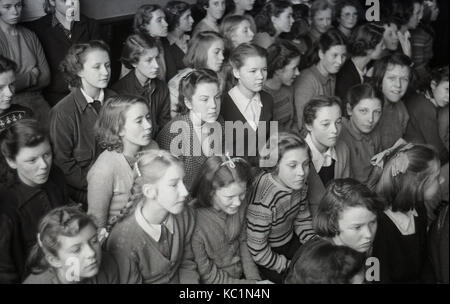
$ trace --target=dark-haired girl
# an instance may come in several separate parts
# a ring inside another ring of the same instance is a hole
[[[449,104],[449,66],[439,68],[435,68],[431,74],[431,82],[425,91],[421,93],[417,93],[408,98],[406,106],[408,110],[409,118],[405,136],[405,141],[417,143],[430,144],[438,151],[442,164],[448,163],[448,151],[439,135],[438,113]]]
[[[226,0],[197,0],[196,4],[199,8],[201,10],[205,12],[205,16],[195,27],[193,32],[193,36],[201,32],[208,31],[219,32],[219,20],[221,20],[225,13],[226,7]]]
[[[336,24],[336,28],[348,39],[351,35],[353,31],[358,24],[361,20],[362,16],[362,8],[360,4],[357,0],[342,0],[338,1],[333,11],[334,15],[334,20]]]
[[[86,207],[87,200],[86,195],[87,184],[86,175],[98,152],[96,146],[94,128],[101,106],[106,99],[116,94],[112,91],[106,89],[111,75],[110,61],[107,47],[102,41],[93,41],[83,44],[77,44],[71,47],[61,66],[69,84],[73,87],[72,92],[57,104],[50,112],[50,135],[55,154],[55,162],[64,172],[71,190],[71,196],[74,201],[81,203]]]
[[[48,135],[36,120],[24,119],[17,122],[0,134],[1,165],[0,214],[0,283],[19,283],[23,281],[28,273],[25,267],[26,259],[32,247],[36,241],[36,235],[39,219],[53,208],[69,203],[68,190],[62,172],[52,165],[52,151]]]
[[[193,185],[193,196],[196,200],[192,203],[196,210],[196,228],[192,237],[192,246],[202,283],[211,284],[242,284],[255,283],[261,280],[258,270],[247,247],[246,222],[245,218],[247,207],[247,188],[250,178],[249,166],[242,158],[236,158],[213,156],[204,163]]]
[[[255,20],[258,31],[254,38],[254,43],[264,48],[267,48],[272,45],[281,33],[289,33],[294,22],[292,15],[293,14],[291,2],[284,0],[276,0],[267,2],[259,13],[255,16]]]
[[[335,96],[336,75],[346,60],[346,43],[341,33],[338,30],[332,29],[322,34],[318,46],[317,54],[319,58],[318,62],[309,68],[302,71],[300,75],[297,79],[294,85],[295,89],[295,103],[298,120],[299,128],[303,127],[303,110],[305,105],[312,97],[320,95]]]

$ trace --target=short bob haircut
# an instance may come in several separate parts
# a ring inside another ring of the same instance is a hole
[[[190,10],[191,6],[187,3],[182,1],[169,1],[166,5],[164,9],[166,17],[166,20],[168,24],[168,31],[171,32],[179,26],[179,22],[181,17],[185,12]]]
[[[231,158],[235,166],[231,166],[227,157],[223,156],[211,156],[204,163],[192,186],[192,194],[196,201],[195,207],[200,208],[210,208],[213,204],[213,198],[215,191],[221,188],[226,187],[235,182],[240,183],[245,183],[247,187],[251,181],[250,170],[250,165],[242,158]]]
[[[354,7],[356,10],[358,15],[357,20],[357,24],[360,22],[363,16],[363,9],[360,3],[356,0],[339,0],[341,1],[337,1],[337,3],[334,8],[333,11],[334,18],[333,18],[336,25],[338,24],[340,19],[341,19],[342,11],[345,7]]]
[[[222,35],[212,31],[205,31],[199,33],[192,37],[188,44],[188,50],[186,54],[183,59],[183,63],[188,67],[195,69],[205,68],[207,67],[208,51],[213,43],[217,41],[224,41]]]
[[[124,43],[124,47],[122,51],[122,55],[120,59],[124,66],[129,69],[133,69],[135,64],[139,63],[139,58],[143,55],[145,51],[154,48],[158,48],[159,51],[159,46],[154,38],[148,35],[140,34],[133,34],[128,37]]]
[[[181,114],[185,114],[189,112],[189,110],[185,103],[185,100],[191,100],[193,95],[194,95],[198,85],[202,83],[213,83],[217,85],[220,90],[220,81],[217,74],[213,71],[209,69],[197,69],[192,71],[182,78],[179,85],[179,97],[178,104],[180,108],[179,111]]]
[[[123,151],[123,142],[119,135],[123,128],[126,122],[126,113],[132,105],[141,103],[148,107],[146,101],[140,97],[128,95],[119,95],[110,98],[106,101],[100,112],[94,128],[95,129],[96,137],[100,147],[109,151],[116,151],[120,153]]]
[[[271,17],[279,17],[284,11],[292,6],[291,2],[284,0],[273,0],[268,2],[264,5],[262,9],[255,17],[255,24],[256,22],[258,32],[265,32],[272,36],[276,35],[276,30],[274,26]]]
[[[0,55],[0,74],[5,73],[10,71],[15,72],[17,69],[17,64],[13,61],[7,58],[2,55]]]
[[[375,49],[378,44],[383,40],[384,28],[368,23],[355,28],[350,37],[350,40],[348,44],[348,51],[352,57],[362,56],[366,56],[368,51]]]
[[[449,66],[447,65],[448,66],[434,68],[431,72],[431,81],[436,83],[436,85],[438,85],[442,82],[448,82],[449,80]]]
[[[260,160],[263,161],[276,159],[277,161],[275,166],[269,167],[265,167],[264,170],[270,172],[277,174],[279,169],[279,164],[283,157],[285,153],[291,150],[298,149],[306,149],[310,160],[312,159],[311,152],[309,147],[305,140],[297,135],[291,132],[284,132],[274,133],[276,134],[271,135],[266,144],[261,150],[259,154],[260,156]]]
[[[261,57],[267,59],[267,51],[263,48],[259,46],[253,44],[247,43],[243,43],[238,46],[234,49],[232,51],[230,55],[229,61],[233,68],[234,69],[239,69],[243,66],[245,65],[245,61],[250,57]]]
[[[322,108],[327,107],[338,106],[340,110],[342,102],[338,96],[332,96],[320,95],[313,98],[305,105],[303,112],[303,126],[312,125],[314,121],[317,117],[317,112]]]
[[[225,17],[222,21],[220,25],[220,32],[224,38],[226,43],[226,48],[231,49],[233,48],[233,45],[231,37],[234,32],[239,25],[243,22],[245,21],[249,22],[251,30],[255,33],[256,33],[256,26],[254,20],[250,16],[246,15],[230,15]]]
[[[350,89],[347,94],[347,97],[345,103],[347,105],[352,109],[359,104],[361,100],[366,99],[375,99],[373,98],[380,100],[381,106],[383,106],[383,97],[379,90],[376,90],[372,85],[368,83],[363,83],[365,84],[359,84],[352,87]]]
[[[61,245],[60,240],[60,236],[69,237],[73,237],[78,235],[82,229],[91,225],[93,228],[98,229],[93,218],[75,206],[64,206],[53,209],[40,220],[37,230],[38,231],[37,236],[39,238],[31,251],[27,261],[27,265],[33,274],[38,274],[45,271],[51,267],[46,258],[47,254],[58,258],[58,251]]]
[[[375,87],[377,89],[381,91],[382,89],[382,85],[384,77],[388,69],[391,69],[396,66],[407,67],[409,70],[409,79],[411,83],[413,77],[413,73],[411,69],[413,63],[409,57],[401,53],[394,53],[391,55],[385,56],[380,59],[375,61],[374,66],[374,71],[372,79],[372,83]]]
[[[293,265],[290,267],[284,282],[286,284],[348,284],[352,283],[352,279],[359,273],[363,271],[366,257],[364,253],[361,253],[346,246],[338,246],[326,241],[314,241],[312,243],[305,245],[305,248],[301,249],[301,253],[296,260],[290,261]]]
[[[287,40],[281,39],[275,43],[270,46],[267,50],[267,57],[268,65],[267,78],[270,79],[274,77],[276,71],[283,69],[286,66],[294,59],[298,57],[301,58],[301,54],[299,50],[296,45]]]
[[[399,147],[391,153],[391,157],[385,165],[380,179],[376,187],[377,193],[384,198],[391,208],[393,212],[407,212],[417,207],[419,203],[424,203],[424,198],[425,186],[433,175],[440,167],[440,162],[438,153],[432,147],[418,144],[416,144],[404,151],[400,151],[404,146]],[[409,161],[408,167],[405,173],[396,176],[392,176],[391,172],[397,153],[406,154]]]
[[[342,33],[337,29],[331,28],[321,35],[318,43],[314,45],[309,56],[308,61],[312,64],[310,65],[320,62],[319,51],[326,53],[331,47],[336,46],[343,45],[347,47],[346,39]]]
[[[317,235],[326,238],[332,238],[340,234],[339,220],[343,211],[348,208],[357,207],[363,207],[378,216],[385,208],[385,202],[365,185],[351,178],[346,178],[344,179],[337,179],[333,180],[327,185],[325,193],[320,202],[315,216],[313,220],[313,226]]]
[[[146,4],[139,7],[135,15],[133,22],[133,29],[135,33],[147,34],[148,36],[148,32],[146,28],[148,24],[150,24],[152,17],[152,13],[158,10],[164,11],[163,10],[160,5],[154,4]]]
[[[9,186],[17,180],[16,170],[11,169],[6,162],[6,159],[15,160],[18,154],[22,148],[33,148],[46,141],[50,143],[49,135],[45,129],[41,126],[37,120],[33,119],[23,119],[16,122],[6,129],[0,132],[0,183]]]
[[[63,73],[68,83],[71,87],[75,87],[80,88],[82,84],[78,73],[83,69],[83,65],[85,61],[87,54],[91,51],[96,50],[100,50],[105,52],[109,55],[109,46],[102,41],[96,40],[92,40],[86,43],[81,43],[71,46],[67,54],[63,60],[60,64],[60,69]]]

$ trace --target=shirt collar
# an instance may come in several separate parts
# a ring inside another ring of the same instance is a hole
[[[415,209],[409,211],[405,213],[403,212],[393,212],[391,208],[388,209],[384,211],[386,215],[390,218],[397,228],[398,228],[402,235],[410,235],[415,233],[415,224],[414,217],[415,217],[419,216]]]
[[[251,98],[250,99],[243,94],[236,85],[229,92],[229,94],[232,98],[235,103],[238,107],[241,112],[243,113],[248,110],[252,103],[256,103],[259,107],[263,106],[260,98],[260,94],[258,93],[257,93]]]
[[[312,139],[310,133],[308,133],[305,139],[311,150],[312,157],[312,161],[317,172],[321,171],[320,170],[324,165],[327,157],[329,157],[334,160],[337,161],[337,157],[336,152],[334,147],[330,147],[328,150],[323,153],[320,152],[316,147],[312,141]]]
[[[356,128],[350,119],[344,118],[343,117],[342,122],[344,127],[352,137],[359,141],[366,140],[370,140],[370,136],[369,134],[365,134],[356,129]]]
[[[174,222],[173,215],[169,214],[166,220],[161,224],[160,225],[156,224],[151,224],[147,222],[142,214],[142,210],[143,204],[139,203],[135,211],[135,218],[139,226],[152,238],[156,241],[159,242],[159,241],[161,237],[161,225],[164,225],[168,230],[171,234],[173,234],[174,228]]]
[[[96,100],[100,101],[103,105],[104,97],[104,91],[102,88],[97,99],[94,99],[88,95],[87,94],[81,87],[80,89],[81,91],[88,104],[92,103]]]
[[[364,68],[364,70],[360,70],[358,66],[357,66],[353,60],[353,57],[351,60],[360,77],[360,80],[361,78],[362,82],[364,82],[364,78],[367,72],[367,67]]]

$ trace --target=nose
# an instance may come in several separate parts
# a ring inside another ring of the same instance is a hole
[[[328,27],[331,25],[331,19],[325,19],[324,24],[327,28]]]
[[[46,169],[50,166],[50,162],[48,159],[47,161],[45,157],[41,157],[40,160],[40,164],[39,164],[40,169]]]
[[[295,68],[294,74],[296,77],[300,75],[299,69],[297,68]]]
[[[232,205],[234,207],[239,207],[241,204],[242,203],[240,198],[239,197],[235,197],[233,200]]]
[[[143,126],[145,130],[151,129],[152,127],[152,123],[150,119],[144,119],[143,122]]]
[[[299,165],[298,167],[297,165],[297,169],[296,176],[299,177],[304,177],[305,173],[305,169],[304,171],[303,166]]]
[[[399,77],[394,83],[395,87],[397,88],[401,88],[401,80]]]
[[[101,69],[101,74],[107,76],[108,76],[110,72],[109,73],[109,68],[107,66],[103,65]]]
[[[194,20],[192,16],[190,17],[189,18],[189,23],[192,24],[194,23]]]
[[[223,61],[224,60],[224,56],[223,52],[219,52],[218,57],[219,59]]]
[[[11,97],[13,96],[15,91],[15,87],[13,85],[9,85],[5,87],[5,93],[6,97]]]
[[[166,27],[168,26],[168,24],[164,18],[162,21],[163,26]]]
[[[336,125],[336,123],[332,123],[334,124],[330,124],[330,131],[333,135],[337,133],[338,129]]]
[[[183,197],[187,197],[188,193],[188,192],[184,183],[182,182],[181,181],[180,192],[180,196]]]
[[[256,73],[256,79],[257,79],[259,80],[264,78],[263,72],[262,70],[258,70]]]
[[[364,238],[365,239],[372,239],[373,233],[372,229],[368,226],[370,225],[365,225],[362,229],[361,231],[362,235]]]
[[[375,113],[372,113],[369,117],[369,123],[372,124],[373,123],[375,119],[374,120]]]
[[[157,69],[158,67],[159,69],[159,63],[157,59],[155,58],[156,59],[152,60],[152,64],[151,65],[152,67]]]
[[[92,247],[91,245],[86,245],[85,248],[85,254],[86,258],[95,258],[96,254],[96,252]]]
[[[249,37],[250,35],[252,40],[254,36],[255,35],[253,31],[251,29],[247,30],[249,31]]]

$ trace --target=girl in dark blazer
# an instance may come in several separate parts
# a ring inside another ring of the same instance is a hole
[[[71,192],[72,199],[86,207],[87,200],[86,195],[87,184],[86,175],[91,165],[99,153],[96,148],[94,126],[101,106],[106,99],[115,95],[112,91],[106,89],[111,75],[108,48],[102,41],[92,41],[85,44],[79,44],[72,46],[62,64],[62,69],[70,85],[73,89],[71,93],[58,103],[50,112],[50,134],[55,154],[55,162],[62,170],[66,176]]]

